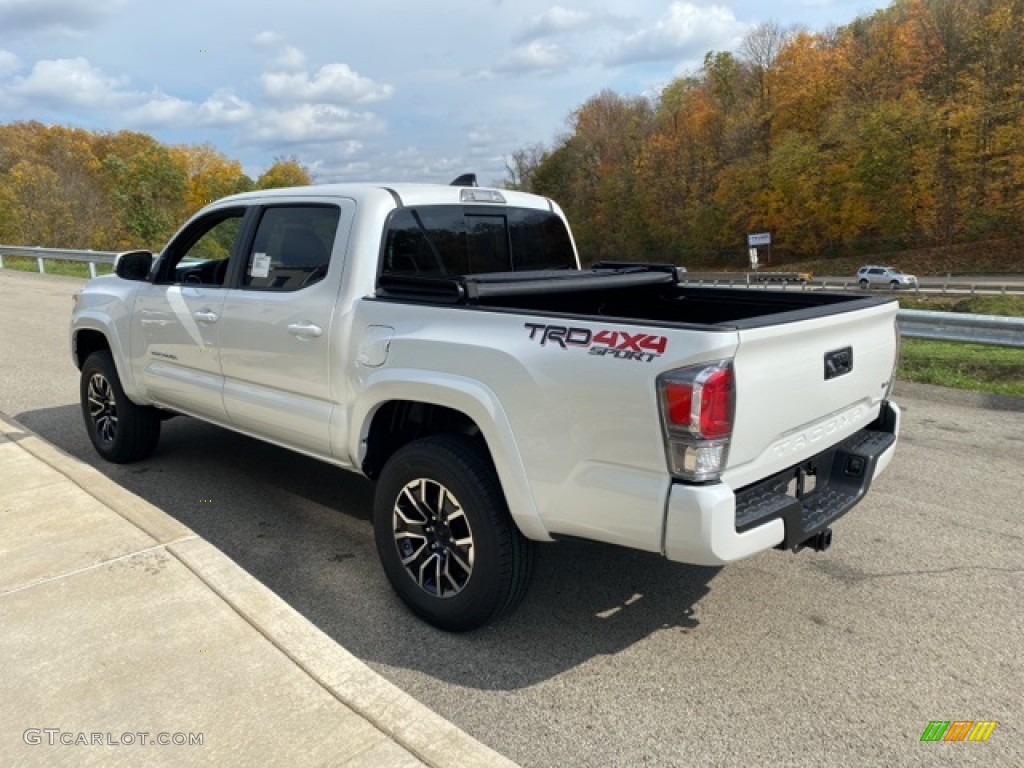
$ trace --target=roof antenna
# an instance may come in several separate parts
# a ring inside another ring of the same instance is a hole
[[[449,186],[468,187],[479,187],[475,173],[466,173],[458,177],[451,182]]]

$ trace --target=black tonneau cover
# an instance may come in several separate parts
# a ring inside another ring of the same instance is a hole
[[[390,274],[381,275],[378,281],[377,297],[386,298],[452,304],[476,304],[482,300],[489,299],[612,290],[645,286],[679,284],[677,268],[667,265],[615,265],[605,266],[600,264],[589,270],[546,270],[522,272],[506,272],[445,277]]]
[[[600,264],[589,270],[564,270],[509,272],[444,277],[392,274],[380,275],[376,296],[378,300],[453,306],[489,311],[525,313],[564,318],[613,318],[622,322],[665,324],[735,330],[817,318],[888,302],[892,298],[818,291],[723,288],[686,285],[675,266]]]

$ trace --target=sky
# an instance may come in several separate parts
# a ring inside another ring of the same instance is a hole
[[[876,0],[813,0],[718,2],[655,0],[609,0],[605,2],[511,0],[83,0],[0,0],[0,124],[29,119],[99,131],[138,130],[167,143],[211,143],[257,178],[277,157],[295,156],[311,170],[315,181],[448,181],[465,172],[475,172],[483,185],[505,179],[505,159],[515,150],[538,143],[550,146],[566,131],[570,113],[605,88],[624,95],[654,95],[673,78],[698,71],[707,51],[735,51],[749,30],[766,21],[818,31],[890,5]]]

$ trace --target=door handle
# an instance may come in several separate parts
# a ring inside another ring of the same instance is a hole
[[[207,309],[195,311],[192,316],[198,321],[208,323],[215,323],[218,319],[218,315],[214,312]]]
[[[321,327],[311,323],[294,323],[287,326],[288,330],[291,334],[300,338],[319,338],[323,332]]]

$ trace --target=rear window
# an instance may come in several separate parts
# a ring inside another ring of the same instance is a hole
[[[536,209],[453,206],[424,206],[398,209],[392,213],[386,225],[381,270],[383,274],[441,276],[552,269],[576,269],[576,261],[570,238],[562,218],[552,213]]]

